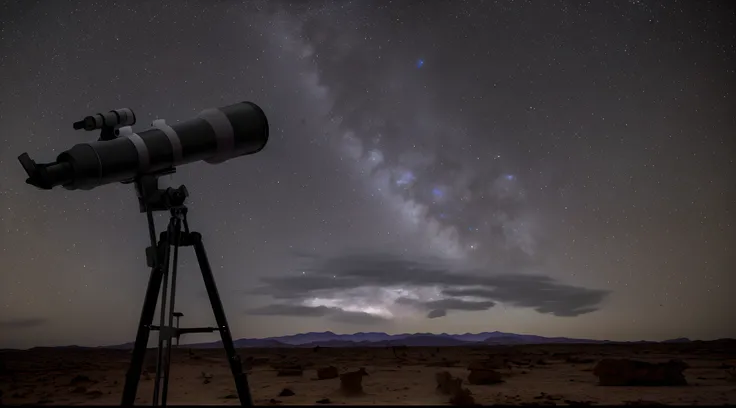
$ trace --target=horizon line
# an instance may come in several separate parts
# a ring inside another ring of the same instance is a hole
[[[701,339],[694,339],[686,336],[674,337],[661,340],[648,340],[644,339],[628,340],[619,340],[601,339],[578,337],[556,336],[547,336],[523,333],[503,332],[498,330],[477,332],[451,333],[444,332],[440,333],[426,332],[407,332],[392,334],[381,331],[356,332],[350,333],[336,333],[330,330],[325,331],[313,331],[282,335],[278,336],[256,337],[241,337],[233,339],[233,341],[246,340],[271,340],[278,341],[278,339],[311,334],[331,334],[337,336],[352,336],[362,334],[383,334],[389,336],[401,336],[424,335],[439,336],[444,335],[451,336],[474,335],[479,335],[487,333],[496,333],[520,336],[529,336],[552,340],[557,339],[562,339],[599,342],[618,343],[634,343],[638,342],[655,343],[662,343],[675,340],[685,340],[688,342],[693,342],[697,341],[706,342],[728,340],[736,340],[736,338],[726,337],[721,337],[707,340]],[[135,343],[131,341],[101,345],[85,345],[73,344],[61,345],[33,346],[22,348],[4,347],[0,347],[0,350],[29,350],[35,348],[102,348],[113,349],[120,346]],[[180,343],[181,346],[206,344],[222,342],[221,337],[214,340],[184,343]],[[522,345],[563,344],[565,343],[533,343],[531,344],[517,344]],[[287,346],[298,346],[301,344],[295,344],[283,343]],[[469,341],[469,343],[478,343],[475,341]]]

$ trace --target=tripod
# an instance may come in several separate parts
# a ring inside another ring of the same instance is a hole
[[[202,240],[201,234],[190,231],[187,219],[188,210],[184,203],[188,194],[186,187],[158,189],[158,176],[173,173],[175,169],[168,169],[156,174],[144,175],[133,180],[138,196],[140,211],[146,213],[151,244],[146,250],[147,263],[151,270],[130,365],[126,377],[121,405],[126,406],[134,405],[151,329],[159,331],[156,371],[153,400],[153,405],[166,406],[172,347],[172,339],[176,337],[178,345],[179,335],[189,333],[205,333],[219,331],[235,383],[238,396],[242,406],[253,406],[247,378],[243,372],[240,357],[236,354],[230,331]],[[193,246],[218,327],[190,328],[173,327],[178,254],[179,247]],[[170,215],[167,230],[161,233],[157,244],[153,215],[154,211],[168,211]],[[152,325],[159,292],[161,292],[160,325]],[[169,276],[169,269],[171,269],[171,283],[169,304],[167,309],[167,300]]]

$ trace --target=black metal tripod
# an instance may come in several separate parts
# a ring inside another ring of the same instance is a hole
[[[129,370],[127,371],[121,406],[134,405],[151,329],[159,331],[158,350],[153,400],[153,405],[166,406],[171,357],[172,339],[187,333],[202,333],[219,331],[235,383],[236,389],[242,406],[253,406],[247,376],[243,373],[240,358],[236,353],[230,331],[202,240],[201,234],[190,231],[187,219],[187,208],[184,203],[188,193],[184,185],[176,189],[170,188],[163,190],[158,188],[158,177],[163,174],[171,174],[174,168],[155,174],[142,176],[133,180],[138,194],[140,210],[147,214],[151,245],[146,250],[148,266],[152,268],[142,310]],[[174,327],[174,314],[178,251],[179,247],[193,246],[218,327],[194,328],[182,328]],[[170,211],[170,217],[167,231],[161,233],[157,244],[153,215],[153,211]],[[159,292],[161,292],[161,323],[157,326],[152,324]],[[166,308],[170,265],[171,267],[171,282],[169,306]],[[169,263],[172,256],[173,245],[173,262]]]

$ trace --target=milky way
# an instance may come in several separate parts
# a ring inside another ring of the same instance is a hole
[[[460,141],[469,145],[464,150],[473,148],[469,141],[477,138],[463,130],[433,119],[442,112],[427,105],[395,113],[396,106],[371,106],[372,100],[359,92],[345,92],[340,98],[335,90],[345,85],[343,76],[332,78],[320,73],[326,70],[346,71],[345,65],[367,51],[362,47],[351,48],[325,62],[319,56],[343,44],[356,43],[356,34],[342,32],[328,21],[335,11],[322,12],[318,25],[310,21],[302,26],[287,15],[279,13],[263,31],[276,30],[275,37],[284,39],[283,47],[299,58],[305,66],[303,85],[317,102],[324,105],[325,116],[336,133],[335,149],[365,181],[362,185],[383,199],[389,210],[399,214],[403,225],[398,228],[420,236],[420,247],[427,254],[438,254],[466,267],[473,265],[487,266],[490,261],[515,251],[530,259],[534,256],[535,236],[534,214],[525,199],[524,188],[516,177],[501,168],[499,151],[476,152],[474,157],[456,151],[452,146]],[[397,302],[401,294],[432,301],[444,297],[440,287],[411,287],[391,285],[383,290],[378,286],[330,294],[329,298],[309,297],[301,302],[308,307],[327,307],[353,313],[361,312],[384,318],[409,317],[411,312],[399,312],[408,305]],[[388,90],[381,83],[410,83],[411,78],[404,69],[366,78],[379,93],[389,93],[401,100],[401,96]],[[304,309],[284,309],[277,306],[268,310],[276,314],[310,313]],[[494,272],[525,272],[515,267],[513,271],[499,269]],[[420,69],[425,62],[420,59],[415,66]],[[490,309],[492,302],[481,309]],[[356,281],[352,286],[364,284]],[[335,271],[342,276],[345,271]]]

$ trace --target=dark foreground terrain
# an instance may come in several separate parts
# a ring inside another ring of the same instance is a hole
[[[736,362],[736,345],[732,342],[694,342],[683,344],[540,345],[426,348],[322,348],[239,349],[247,373],[255,404],[313,404],[319,402],[333,404],[449,404],[450,397],[437,389],[436,374],[445,371],[463,380],[462,387],[468,389],[476,403],[522,405],[531,403],[548,405],[643,404],[736,404],[736,377],[732,367]],[[0,351],[0,398],[4,404],[119,404],[130,354],[127,350],[57,348],[38,348],[25,351]],[[169,390],[169,404],[215,404],[236,405],[235,389],[222,349],[188,349],[183,345],[174,353]],[[674,359],[684,360],[688,367],[683,372],[687,385],[661,386],[602,386],[593,369],[600,360],[609,358],[621,358],[653,362],[664,362]],[[155,350],[150,350],[138,392],[138,404],[150,404],[153,386]],[[479,362],[494,368],[499,378],[486,385],[468,384],[469,364]],[[358,370],[363,366],[369,375],[362,378],[362,392],[347,393],[341,386],[341,379],[333,375]],[[334,366],[338,373],[321,372],[323,380],[318,379],[318,368]]]

